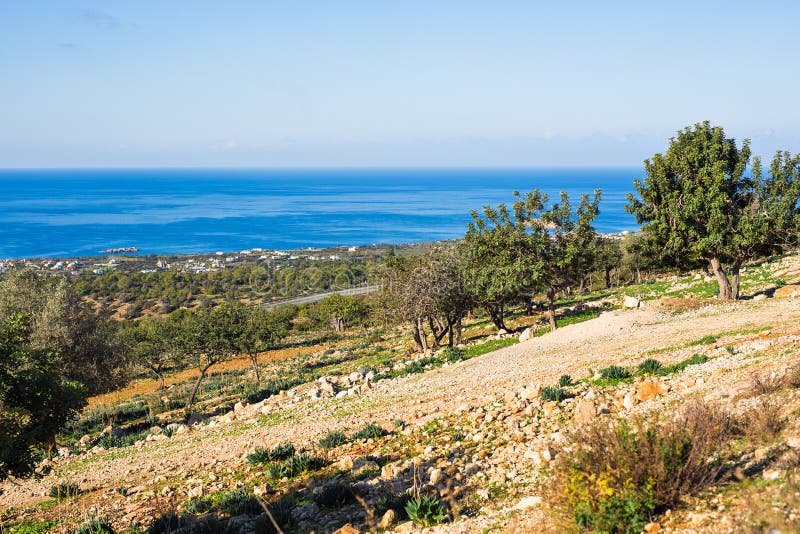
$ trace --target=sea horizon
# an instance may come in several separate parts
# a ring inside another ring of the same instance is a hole
[[[633,179],[644,173],[637,167],[514,167],[302,167],[0,168],[0,182],[6,195],[0,200],[0,258],[53,258],[100,255],[103,249],[137,247],[140,254],[206,254],[255,248],[288,250],[342,246],[390,245],[454,239],[463,236],[471,211],[502,202],[512,204],[514,189],[523,192],[538,188],[550,195],[550,201],[557,201],[560,190],[567,190],[573,203],[598,188],[604,192],[600,215],[594,225],[599,232],[610,233],[639,229],[632,217],[624,212],[625,194],[634,190]]]

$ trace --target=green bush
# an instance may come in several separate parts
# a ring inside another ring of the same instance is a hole
[[[658,372],[662,368],[662,364],[657,359],[649,358],[639,364],[638,368],[641,374],[654,374]]]
[[[540,395],[543,401],[554,401],[559,402],[563,400],[572,396],[569,392],[562,388],[558,386],[547,386],[542,389]]]
[[[453,363],[463,360],[465,358],[465,354],[463,350],[459,348],[455,347],[449,347],[444,354],[446,361]]]
[[[568,387],[572,385],[573,385],[573,383],[570,375],[564,374],[566,375],[562,375],[559,379],[559,386],[564,387]]]
[[[444,506],[438,498],[426,495],[420,495],[420,496],[410,498],[405,507],[405,511],[409,519],[414,522],[417,526],[424,527],[428,527],[437,525],[443,522],[447,517],[445,511]]]
[[[336,480],[320,488],[322,489],[313,495],[313,500],[319,507],[326,508],[339,508],[355,502],[357,493],[355,486],[349,484],[345,484],[338,480]]]
[[[190,514],[202,514],[210,511],[213,506],[213,503],[211,499],[206,497],[192,497],[187,503],[185,507],[186,512]]]
[[[377,517],[381,517],[390,509],[394,510],[397,515],[397,519],[400,520],[407,518],[406,507],[412,496],[408,491],[403,491],[401,492],[393,492],[382,494],[379,497],[375,505],[375,514]]]
[[[78,484],[71,482],[62,482],[51,487],[49,491],[49,497],[60,500],[74,497],[82,494]]]
[[[90,517],[90,519],[73,532],[73,534],[115,534],[115,531],[109,521],[105,518]]]
[[[368,424],[363,428],[351,435],[351,439],[355,440],[360,439],[374,439],[382,437],[387,434],[386,430],[379,426],[374,424]]]
[[[716,479],[726,460],[725,445],[732,434],[731,420],[727,414],[709,405],[694,403],[686,406],[671,420],[661,423],[653,417],[636,419],[631,422],[623,420],[612,426],[602,422],[575,430],[570,436],[570,443],[582,445],[570,448],[559,454],[549,487],[551,503],[574,521],[579,528],[600,532],[635,534],[641,532],[649,517],[659,509],[676,506],[688,495],[696,494]]]
[[[40,521],[28,520],[17,524],[9,529],[10,534],[42,534],[49,531],[59,523],[55,520]]]
[[[631,377],[631,373],[626,369],[622,367],[618,366],[610,366],[603,369],[600,372],[602,378],[608,380],[621,380],[626,379]]]
[[[329,449],[337,447],[347,443],[347,436],[343,432],[339,431],[332,431],[318,442],[320,446],[326,449]]]
[[[259,501],[244,488],[234,490],[230,491],[224,495],[219,504],[219,509],[231,516],[246,515],[257,515],[264,511]]]
[[[324,459],[312,456],[306,453],[301,453],[293,456],[282,461],[273,462],[267,465],[266,476],[273,479],[292,478],[300,474],[319,469],[328,464]]]
[[[295,447],[290,443],[278,445],[271,450],[266,449],[258,446],[253,453],[247,455],[247,461],[252,465],[256,465],[265,464],[272,461],[284,460],[294,455],[295,453]]]

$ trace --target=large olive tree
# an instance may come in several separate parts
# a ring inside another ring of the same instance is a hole
[[[657,154],[645,161],[646,179],[634,181],[638,196],[629,193],[627,210],[635,215],[646,235],[661,247],[663,257],[671,264],[683,266],[706,262],[717,279],[720,299],[737,299],[739,295],[739,272],[745,262],[759,256],[773,253],[796,239],[798,208],[800,158],[785,152],[777,153],[770,168],[770,177],[762,176],[760,161],[756,158],[751,175],[746,172],[751,156],[749,139],[738,146],[735,139],[726,137],[723,128],[704,122],[684,129],[671,139],[665,154]]]

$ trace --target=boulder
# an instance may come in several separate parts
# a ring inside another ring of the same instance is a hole
[[[434,468],[436,469],[431,470],[429,477],[429,481],[431,485],[436,486],[441,483],[445,480],[445,476],[442,470],[438,468]]]
[[[520,342],[524,342],[530,340],[534,338],[535,330],[531,327],[527,327],[519,336],[519,340]]]
[[[668,391],[668,388],[662,383],[655,380],[641,382],[637,387],[636,398],[639,402],[644,402]]]
[[[397,513],[392,509],[388,509],[382,517],[378,526],[380,528],[385,530],[390,528],[397,520]]]
[[[625,295],[622,299],[622,306],[626,308],[638,308],[641,303],[640,299],[631,296]]]
[[[596,415],[596,408],[593,402],[584,398],[579,400],[575,408],[574,416],[574,420],[577,425],[584,425],[589,423],[595,419]]]
[[[773,295],[776,298],[793,298],[800,297],[800,285],[796,284],[786,285],[776,289]]]
[[[360,531],[348,523],[332,533],[335,534],[360,534]]]

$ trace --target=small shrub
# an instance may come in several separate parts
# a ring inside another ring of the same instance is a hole
[[[626,379],[631,377],[631,373],[626,369],[622,367],[618,366],[610,366],[601,370],[600,373],[602,378],[608,380],[621,380]]]
[[[796,366],[787,372],[785,379],[785,383],[787,387],[796,388],[800,388],[800,366]]]
[[[322,487],[320,491],[313,495],[313,501],[319,506],[325,508],[340,508],[355,501],[357,493],[355,486],[342,483],[341,481],[337,480]]]
[[[639,534],[650,516],[659,509],[678,505],[683,497],[697,493],[715,480],[727,459],[722,451],[732,431],[730,417],[719,409],[700,403],[686,405],[673,419],[661,423],[651,417],[619,421],[614,427],[602,422],[575,430],[570,442],[577,445],[559,455],[550,486],[551,502],[581,528],[601,532]]]
[[[90,517],[88,521],[83,524],[72,533],[74,534],[115,534],[115,531],[109,521],[105,518]]]
[[[542,389],[540,395],[543,401],[554,401],[559,402],[564,399],[569,398],[572,396],[569,392],[562,388],[558,386],[547,386]]]
[[[59,500],[75,497],[82,493],[78,484],[71,482],[62,482],[51,487],[49,491],[49,497]]]
[[[174,512],[167,512],[155,519],[148,528],[147,534],[169,534],[171,533],[187,527],[189,522],[187,517],[178,515]]]
[[[272,461],[284,460],[294,455],[295,449],[292,444],[282,444],[275,447],[271,450],[259,447],[257,447],[253,453],[247,455],[247,461],[252,465],[266,464]]]
[[[292,497],[284,496],[267,506],[269,513],[277,524],[281,527],[287,527],[291,525],[293,520],[292,513],[293,509],[296,507],[296,503]],[[271,527],[271,522],[269,522]]]
[[[559,379],[559,383],[558,385],[562,387],[568,387],[572,385],[573,385],[572,379],[570,375],[564,374],[566,375],[562,375]]]
[[[751,387],[750,389],[753,395],[764,395],[772,393],[782,388],[784,384],[784,377],[780,377],[774,374],[759,374],[755,372],[751,374]]]
[[[455,347],[449,347],[446,351],[444,355],[446,360],[451,363],[455,363],[464,359],[465,355],[464,351],[462,349]]]
[[[58,521],[54,520],[41,521],[30,520],[24,521],[10,528],[10,534],[42,534],[49,531],[58,524]]]
[[[742,435],[744,435],[754,443],[761,444],[766,444],[775,441],[788,422],[781,414],[781,408],[778,403],[771,399],[764,398],[754,407],[744,413],[738,422],[737,429]]]
[[[401,520],[407,518],[406,507],[413,496],[407,491],[403,491],[401,492],[392,492],[380,495],[375,506],[375,516],[381,517],[385,514],[387,510],[391,509],[396,512],[398,520]]]
[[[424,527],[428,527],[437,525],[443,522],[447,517],[445,511],[444,506],[438,498],[426,495],[419,496],[410,498],[405,507],[405,511],[409,519],[414,522],[417,526]]]
[[[377,425],[370,423],[360,430],[351,435],[351,439],[355,440],[360,439],[374,439],[382,437],[388,433],[383,428]]]
[[[652,358],[648,358],[639,364],[638,369],[640,373],[645,374],[656,374],[662,367],[661,362],[656,359]]]
[[[212,500],[206,497],[192,497],[187,503],[185,509],[187,513],[195,515],[202,514],[210,511],[213,506]]]
[[[300,474],[319,469],[326,465],[325,460],[310,455],[306,453],[297,454],[285,460],[271,463],[267,465],[266,473],[267,477],[275,479],[292,478]]]
[[[227,492],[219,503],[220,510],[232,516],[243,515],[257,515],[263,512],[263,508],[257,499],[243,488]]]
[[[337,447],[347,443],[347,436],[343,432],[339,431],[332,431],[318,442],[322,448],[329,449]]]

